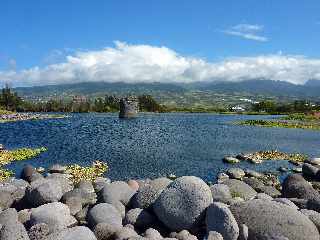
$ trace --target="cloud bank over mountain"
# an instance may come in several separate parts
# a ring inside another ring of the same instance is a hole
[[[141,82],[165,82],[169,83],[176,82],[215,81],[238,81],[252,79],[263,79],[280,80],[298,84],[302,84],[311,79],[320,79],[320,59],[310,58],[303,56],[276,54],[256,56],[257,57],[239,57],[229,58],[219,62],[210,62],[203,59],[181,55],[169,48],[146,45],[132,45],[122,42],[116,41],[114,47],[110,47],[97,51],[79,51],[72,55],[66,56],[64,61],[41,68],[37,66],[29,69],[20,70],[0,71],[0,84],[7,82],[14,86],[29,86],[97,81],[116,82],[121,81],[130,83]]]

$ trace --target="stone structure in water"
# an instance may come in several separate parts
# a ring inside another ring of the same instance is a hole
[[[120,107],[119,118],[132,118],[137,116],[138,114],[138,99],[135,97],[128,97],[120,99]]]

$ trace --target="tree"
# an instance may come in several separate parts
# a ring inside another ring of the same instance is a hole
[[[10,87],[7,85],[2,89],[0,97],[0,105],[4,107],[7,110],[12,111],[16,111],[22,101],[20,97],[17,94],[17,93],[11,91]]]

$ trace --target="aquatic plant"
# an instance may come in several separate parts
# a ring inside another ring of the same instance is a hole
[[[92,181],[93,181],[98,177],[102,176],[108,169],[108,165],[105,163],[101,161],[96,161],[91,165],[93,166],[83,167],[77,164],[72,165],[68,166],[67,167],[66,173],[70,174],[71,176],[71,180],[75,183],[77,183],[83,180]]]
[[[4,181],[9,178],[13,176],[15,174],[11,171],[6,169],[4,169],[0,167],[0,182]]]
[[[9,170],[3,168],[3,166],[8,164],[14,161],[20,161],[33,158],[37,156],[41,153],[47,151],[46,147],[43,147],[34,149],[28,148],[24,148],[13,150],[0,150],[0,181],[3,181],[12,176],[13,176],[13,172]]]
[[[33,158],[37,156],[41,153],[46,151],[48,150],[44,147],[42,147],[40,148],[33,149],[29,148],[24,148],[13,150],[6,150],[0,151],[0,166],[8,164],[13,161],[20,161]]]
[[[299,153],[287,153],[281,152],[277,150],[270,150],[266,151],[260,151],[248,154],[245,155],[245,158],[249,159],[268,160],[287,160],[295,162],[304,162],[308,157],[309,156]]]
[[[319,130],[320,130],[320,121],[313,121],[315,122],[307,121],[281,121],[261,120],[244,120],[246,121],[239,122],[236,124],[243,125],[253,126],[272,127],[292,128],[302,129]]]

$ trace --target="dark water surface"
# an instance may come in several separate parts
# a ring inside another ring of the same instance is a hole
[[[141,114],[137,119],[127,120],[119,120],[117,114],[72,114],[70,118],[34,121],[28,121],[0,124],[0,142],[10,149],[22,147],[47,147],[48,151],[36,158],[28,161],[11,163],[8,168],[19,172],[25,163],[30,163],[36,166],[48,167],[54,163],[67,164],[77,163],[81,165],[89,165],[95,160],[102,160],[108,163],[110,170],[107,175],[113,179],[120,179],[154,177],[161,176],[171,173],[178,175],[195,175],[210,180],[219,172],[228,167],[221,159],[226,155],[252,151],[276,149],[287,152],[299,152],[314,156],[320,156],[320,131],[293,129],[267,128],[231,125],[230,122],[246,119],[263,119],[272,118],[272,116],[252,116],[201,114]],[[237,166],[261,170],[273,170],[280,166],[288,166],[287,161],[269,161],[259,165],[254,165],[242,163]]]

